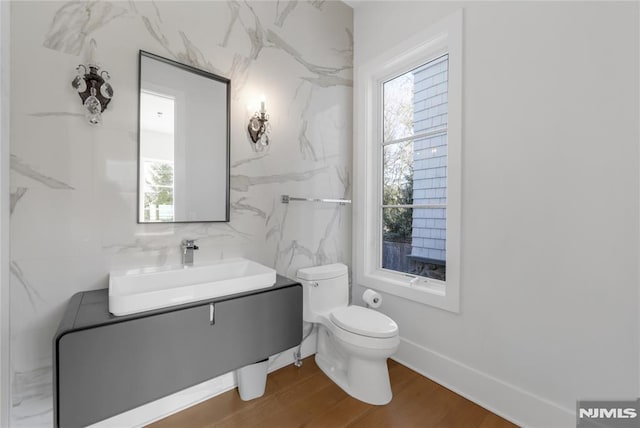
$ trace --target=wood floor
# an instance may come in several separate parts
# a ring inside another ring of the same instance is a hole
[[[349,427],[357,428],[394,427],[402,428],[421,427],[501,428],[515,425],[396,362],[389,360],[389,370],[393,394],[393,401],[385,406],[375,406],[366,404],[350,397],[321,372],[311,357],[305,359],[302,367],[288,366],[268,375],[266,391],[263,397],[247,402],[241,400],[236,389],[232,390],[150,425],[151,428],[247,427],[277,428],[298,427],[319,427],[326,428]]]

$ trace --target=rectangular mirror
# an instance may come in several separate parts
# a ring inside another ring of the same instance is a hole
[[[230,80],[141,50],[139,56],[139,106],[138,201],[138,223],[179,222],[229,222],[229,204]]]

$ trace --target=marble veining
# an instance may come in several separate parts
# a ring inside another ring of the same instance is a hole
[[[22,160],[22,159],[15,155],[11,154],[10,159],[10,169],[22,175],[37,181],[52,189],[60,189],[73,190],[73,187],[59,180],[41,173],[37,171]]]
[[[162,47],[170,54],[175,58],[176,56],[171,50],[169,46],[169,42],[167,38],[160,32],[159,28],[156,28],[149,18],[144,16],[140,16],[147,30],[151,36],[155,38]]]
[[[236,201],[231,203],[231,209],[237,212],[241,212],[246,211],[251,212],[258,216],[263,218],[266,220],[267,216],[266,212],[259,208],[245,202],[247,199],[246,197],[242,197]]]
[[[279,183],[283,183],[291,181],[303,181],[308,180],[320,173],[327,171],[327,167],[322,167],[311,170],[302,172],[297,172],[264,176],[231,175],[230,180],[231,189],[242,192],[247,192],[251,186]]]
[[[346,207],[337,204],[333,209],[333,213],[329,221],[325,227],[323,236],[319,240],[316,250],[313,251],[298,242],[298,240],[294,240],[285,248],[280,251],[278,244],[278,251],[276,254],[276,267],[281,263],[286,264],[283,268],[291,275],[293,275],[292,266],[295,258],[300,255],[304,257],[311,262],[311,265],[318,265],[332,263],[338,261],[338,259],[329,255],[327,247],[332,239],[337,224],[340,220],[342,214]],[[342,198],[347,198],[351,190],[351,180],[349,174],[346,170],[341,171],[337,168],[335,169],[344,189]],[[284,226],[285,216],[281,228]]]
[[[317,65],[305,60],[300,52],[287,43],[277,34],[272,30],[267,30],[267,40],[276,47],[287,53],[310,72],[319,76],[313,79],[302,77],[306,80],[312,83],[321,81],[325,83],[319,86],[326,87],[333,85],[339,85],[352,86],[353,82],[351,78],[338,77],[337,74],[345,70],[349,70],[353,67],[350,63],[339,67],[332,67]]]
[[[39,300],[40,302],[44,302],[43,298],[35,287],[31,285],[24,275],[23,271],[19,265],[16,261],[11,261],[10,266],[10,272],[22,287],[22,289],[26,294],[29,301],[31,303],[32,309],[37,311],[38,308],[35,300]]]
[[[169,253],[177,251],[180,245],[181,239],[176,239],[174,231],[163,233],[156,233],[137,236],[129,243],[105,245],[101,248],[107,252],[125,254],[132,254],[141,252],[160,256],[164,261],[168,257]],[[198,240],[209,239],[234,238],[242,238],[246,239],[252,237],[251,233],[240,231],[228,223],[191,223],[184,226],[185,232],[190,238]],[[159,227],[164,226],[173,230],[174,226],[170,224],[159,225],[153,225]],[[157,261],[153,265],[160,265],[164,264]]]
[[[235,54],[230,69],[226,74],[231,80],[232,99],[236,100],[239,99],[239,95],[247,82],[249,74],[249,68],[251,64],[250,59],[239,54]]]
[[[28,188],[22,187],[17,187],[15,191],[13,191],[10,195],[10,214],[12,215],[14,211],[17,204],[24,195],[27,192]]]
[[[131,253],[135,252],[158,253],[161,257],[165,257],[163,254],[168,250],[164,239],[160,238],[155,239],[147,237],[137,237],[130,243],[108,245],[104,245],[102,248],[107,251],[119,253]]]
[[[153,21],[145,16],[140,16],[143,22],[145,27],[151,36],[156,39],[168,54],[175,60],[212,73],[229,78],[232,85],[232,97],[237,100],[237,94],[240,93],[246,82],[248,75],[250,63],[250,59],[238,54],[234,55],[229,69],[225,71],[213,65],[205,56],[202,52],[189,38],[187,34],[183,31],[178,32],[183,45],[184,51],[172,49],[169,39],[163,32],[161,25],[162,21],[151,22]]]
[[[326,88],[334,86],[353,86],[353,80],[348,78],[341,77],[341,76],[320,75],[316,77],[303,77],[301,78],[319,87]]]
[[[320,10],[322,10],[323,7],[326,0],[312,0],[311,3],[313,6]]]
[[[335,168],[337,176],[342,184],[344,190],[342,198],[348,199],[351,192],[352,181],[351,178],[350,169],[346,166],[342,168],[336,166]]]
[[[285,248],[280,249],[281,246],[279,242],[275,260],[276,268],[283,270],[290,276],[294,276],[298,265],[294,265],[297,256],[301,256],[306,259],[303,263],[311,266],[332,263],[337,261],[337,258],[330,256],[327,252],[327,246],[331,238],[336,221],[340,214],[342,207],[338,206],[333,209],[334,213],[324,231],[324,236],[319,240],[315,251],[310,249],[301,243],[296,239],[292,240]],[[280,230],[283,230],[282,225]]]
[[[318,157],[316,153],[312,143],[309,139],[306,134],[308,123],[306,119],[302,121],[299,134],[300,149],[303,159],[306,159],[309,155],[314,161],[318,161]]]
[[[309,88],[308,89],[300,115],[301,122],[298,137],[301,155],[303,159],[307,159],[309,155],[314,161],[318,161],[318,157],[312,143],[307,136],[308,119],[307,118],[310,105],[312,100],[313,92],[313,86],[305,82],[301,82],[296,91],[294,99],[300,97],[305,86]]]
[[[298,87],[294,99],[303,98],[304,100],[302,109],[300,115],[300,125],[298,139],[301,156],[304,159],[310,159],[315,162],[328,160],[337,157],[333,154],[328,154],[326,148],[324,139],[317,139],[315,143],[308,138],[308,128],[310,119],[315,119],[309,112],[309,108],[313,99],[314,93],[318,88],[306,82],[302,82]],[[319,154],[315,145],[319,146],[321,153]],[[306,97],[303,93],[305,88],[307,88]]]
[[[265,235],[265,240],[269,240],[277,234],[280,234],[281,229],[280,228],[280,224],[277,224],[272,227],[268,229]],[[276,260],[277,262],[277,257]]]
[[[323,87],[327,87],[336,85],[353,86],[352,78],[337,76],[339,72],[352,69],[353,36],[351,30],[345,29],[348,40],[348,47],[343,49],[334,49],[338,52],[342,53],[347,59],[346,63],[339,67],[330,67],[318,65],[305,60],[300,52],[285,41],[270,28],[265,31],[260,19],[248,2],[243,3],[253,16],[253,26],[245,23],[240,14],[241,6],[237,1],[227,2],[231,11],[231,17],[221,46],[226,46],[230,35],[236,22],[240,22],[251,43],[251,51],[248,57],[254,60],[258,58],[262,50],[266,47],[279,49],[288,54],[312,73],[317,75],[313,77],[301,77],[311,83]],[[282,12],[278,15],[275,25],[280,27],[297,2],[292,1],[287,4]],[[323,2],[317,2],[316,7],[321,8]],[[280,7],[278,2],[275,7]]]
[[[240,4],[236,1],[227,1],[226,3],[229,9],[231,15],[229,23],[222,42],[220,44],[221,47],[227,47],[232,30],[236,22],[239,18]]]
[[[138,14],[139,13],[135,0],[127,0],[128,6],[131,11],[136,14]]]
[[[252,237],[253,235],[252,233],[241,231],[236,228],[229,223],[226,223],[221,226],[231,231],[237,236],[247,239]]]
[[[282,211],[282,214],[278,222],[272,227],[268,230],[267,234],[267,240],[272,237],[276,239],[277,242],[274,254],[274,261],[273,263],[276,269],[278,269],[281,256],[281,252],[280,248],[283,246],[284,240],[285,227],[288,215],[289,209],[289,204],[287,204]]]
[[[242,165],[246,164],[263,159],[269,155],[269,153],[264,153],[259,155],[252,157],[236,161],[231,164],[231,168],[236,168]]]
[[[353,33],[351,29],[345,27],[345,32],[347,36],[348,42],[348,46],[342,49],[334,48],[333,50],[343,56],[347,64],[353,64],[353,52],[354,52],[353,48],[354,42]]]
[[[18,371],[14,373],[14,387],[12,391],[12,426],[17,427],[33,428],[48,427],[52,426],[53,417],[51,404],[52,400],[52,366],[47,366],[24,372]]]
[[[10,282],[12,301],[11,315],[12,427],[48,427],[52,426],[51,367],[51,329],[59,323],[62,309],[73,293],[107,286],[109,270],[180,263],[179,243],[184,238],[196,238],[199,243],[198,260],[205,262],[225,257],[243,256],[274,267],[281,275],[294,276],[297,268],[338,261],[350,264],[351,206],[305,203],[281,204],[281,193],[304,197],[351,198],[351,106],[353,79],[352,9],[339,2],[286,0],[271,2],[239,0],[204,2],[144,1],[130,0],[126,2],[92,1],[13,2],[12,7],[12,48],[22,54],[13,58],[16,69],[35,70],[46,57],[51,82],[69,82],[76,64],[87,60],[89,37],[98,41],[97,59],[110,70],[118,94],[99,127],[89,127],[69,84],[49,85],[35,95],[27,74],[12,74],[11,209],[12,260]],[[136,148],[137,53],[140,48],[232,79],[231,168],[230,223],[136,224],[137,153]],[[254,153],[246,140],[246,102],[262,92],[268,96],[273,142],[268,152]]]
[[[64,52],[70,54],[79,55],[84,46],[87,37],[100,28],[105,26],[113,20],[127,13],[127,10],[109,2],[81,1],[73,1],[66,4],[59,9],[54,17],[49,30],[45,38],[43,45],[48,48]]]
[[[179,34],[182,40],[185,50],[184,52],[179,52],[175,54],[178,61],[182,62],[215,74],[222,75],[223,73],[221,70],[212,65],[210,61],[206,58],[199,48],[195,46],[195,44],[190,41],[184,31],[179,31]]]
[[[156,16],[158,19],[161,24],[163,21],[161,16],[160,11],[156,2],[157,1],[151,0],[151,3],[155,11]]]
[[[273,24],[279,27],[282,27],[284,23],[288,16],[293,10],[297,6],[298,2],[297,0],[293,0],[291,1],[277,1],[276,8],[276,19]],[[281,3],[285,6],[280,10]]]
[[[251,42],[251,51],[249,57],[254,60],[257,59],[260,53],[265,46],[264,37],[264,30],[260,20],[256,14],[253,8],[246,1],[245,4],[253,16],[254,26],[252,27],[244,23],[244,22],[241,18],[240,21],[248,36]]]

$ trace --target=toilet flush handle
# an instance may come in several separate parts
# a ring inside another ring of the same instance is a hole
[[[311,281],[310,284],[312,287],[318,287],[319,285],[320,284],[316,281]]]

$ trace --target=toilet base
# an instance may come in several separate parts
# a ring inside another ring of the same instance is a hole
[[[371,367],[366,368],[366,377],[362,377],[362,375],[352,376],[352,381],[350,384],[345,372],[331,365],[327,359],[316,353],[315,360],[317,365],[330,379],[348,394],[354,398],[369,404],[376,405],[385,405],[392,401],[392,395],[386,362],[383,363],[382,371],[380,367],[374,367],[375,374],[371,374]],[[356,362],[353,366],[358,366],[362,362]],[[351,384],[355,387],[351,389]],[[374,383],[377,385],[370,385]]]
[[[315,356],[316,364],[328,377],[349,395],[363,402],[374,405],[385,405],[391,401],[392,395],[386,358],[364,358],[345,351],[335,339],[335,337],[331,337],[323,326],[318,336],[318,350]]]

